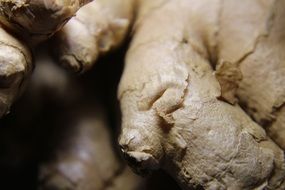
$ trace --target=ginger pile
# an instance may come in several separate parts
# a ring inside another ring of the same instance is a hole
[[[153,170],[162,169],[171,175],[183,189],[228,189],[232,190],[257,189],[285,189],[285,160],[284,156],[285,142],[285,58],[283,52],[285,48],[285,0],[279,0],[146,0],[96,0],[84,6],[63,26],[64,21],[71,16],[63,13],[59,22],[38,30],[41,35],[32,35],[32,29],[43,23],[33,20],[34,26],[24,25],[26,16],[21,13],[11,23],[11,13],[1,10],[2,15],[0,21],[4,27],[1,40],[9,52],[19,51],[24,53],[17,56],[1,55],[3,75],[3,86],[8,86],[1,100],[4,114],[14,100],[15,92],[20,90],[19,85],[26,74],[14,75],[26,69],[32,60],[26,47],[19,41],[10,35],[7,31],[14,31],[16,36],[23,34],[21,39],[31,47],[36,41],[42,41],[42,36],[55,36],[51,40],[55,60],[69,70],[82,74],[91,69],[99,57],[119,48],[126,39],[130,41],[126,55],[124,69],[118,88],[118,97],[122,114],[122,126],[119,142],[122,154],[135,172],[142,175],[149,174]],[[92,129],[90,134],[74,138],[80,144],[82,138],[96,141],[98,131]],[[73,149],[79,145],[70,143],[67,148],[68,156],[73,154]],[[6,1],[2,1],[0,10],[7,7]],[[6,82],[6,77],[12,75],[16,77]],[[78,8],[87,1],[78,1]],[[61,159],[51,166],[56,168]],[[9,36],[12,45],[7,46]],[[94,175],[86,173],[86,179]],[[13,7],[23,6],[17,2]],[[59,158],[67,156],[56,153]],[[73,15],[76,9],[70,8]],[[35,10],[38,4],[33,4]]]

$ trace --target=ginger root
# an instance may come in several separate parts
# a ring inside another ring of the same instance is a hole
[[[270,137],[285,151],[285,106],[285,58],[284,54],[285,42],[285,25],[284,21],[285,13],[285,1],[280,0],[278,1],[267,1],[264,9],[260,4],[261,10],[259,14],[266,17],[256,21],[253,29],[249,30],[253,36],[255,34],[251,41],[247,39],[238,40],[236,46],[246,50],[245,55],[247,56],[240,60],[239,66],[243,77],[237,90],[237,94],[243,107],[252,118],[264,127]],[[234,54],[234,48],[229,45],[225,51],[225,53]],[[236,33],[235,36],[232,35],[228,43],[232,43],[233,37],[240,39],[241,34]],[[233,28],[232,23],[227,23],[229,28]],[[243,20],[243,22],[252,23],[250,20]]]
[[[66,21],[72,17],[79,8],[92,0],[70,0],[66,1],[48,0],[0,0],[0,22],[7,28],[20,36],[20,38],[24,38],[28,43],[33,45],[40,42],[45,40],[51,36],[61,28]]]
[[[30,75],[33,68],[33,63],[30,49],[40,42],[44,41],[60,29],[67,20],[72,17],[81,6],[88,2],[87,0],[58,1],[54,0],[34,0],[30,1],[22,0],[0,0],[0,46],[1,50],[0,57],[0,76],[1,80],[0,85],[0,117],[8,113],[11,106],[14,101],[20,95],[24,88],[27,79]]]
[[[268,113],[272,113],[272,105],[282,106],[284,91],[284,60],[282,56],[284,36],[282,17],[285,13],[284,1],[272,1],[246,0],[240,1],[204,0],[200,1],[186,0],[169,1],[165,0],[143,0],[138,2],[138,13],[133,30],[134,36],[127,54],[124,72],[119,86],[118,97],[120,101],[122,113],[122,130],[119,142],[129,164],[139,173],[146,173],[153,169],[162,168],[172,175],[181,185],[185,189],[197,188],[212,189],[284,189],[285,169],[284,153],[267,135],[260,125],[256,123],[237,105],[236,92],[247,105],[256,105],[254,115],[260,115],[265,104],[269,109]],[[262,101],[264,95],[277,104],[268,104]],[[284,116],[280,110],[280,119],[276,121],[278,125],[283,125]],[[275,67],[273,76],[265,77],[269,69]],[[276,81],[275,86],[267,89],[263,95],[263,90]]]
[[[132,22],[132,19],[134,15],[133,11],[134,1],[132,0],[96,0],[83,7],[77,12],[76,16],[71,19],[55,37],[55,46],[59,46],[59,51],[57,48],[55,53],[59,62],[65,67],[74,72],[82,73],[90,69],[99,56],[108,52],[119,46],[125,38]]]
[[[284,156],[285,142],[285,107],[285,69],[283,52],[285,43],[284,28],[285,0],[175,0],[96,0],[80,10],[55,37],[55,45],[60,45],[56,55],[61,64],[74,71],[81,73],[91,68],[98,57],[119,46],[127,35],[131,25],[133,37],[126,58],[126,62],[118,93],[122,114],[122,129],[119,142],[123,154],[134,171],[143,175],[160,168],[169,173],[185,189],[210,189],[249,190],[264,189],[285,190],[285,160]],[[41,188],[51,188],[92,189],[111,188],[110,180],[119,186],[121,177],[125,179],[124,174],[117,176],[123,170],[112,149],[105,122],[101,117],[98,110],[90,109],[90,103],[87,110],[82,107],[83,111],[70,118],[70,129],[59,142],[59,147],[48,161],[43,164],[41,172]],[[1,24],[0,37],[1,48],[10,54],[0,52],[2,63],[0,69],[1,82],[0,116],[7,112],[32,69],[32,60],[30,51],[24,44],[30,47],[47,38],[60,29],[63,25],[85,1],[61,1],[71,5],[64,7],[56,1],[0,1],[0,20]],[[104,163],[99,162],[101,156],[112,158]],[[38,11],[44,9],[41,15]],[[100,150],[100,154],[93,153]]]
[[[31,52],[30,52],[29,48],[5,31],[3,28],[0,28],[0,117],[6,114],[9,110],[11,105],[19,95],[23,89],[25,85],[26,79],[30,74],[33,68]]]

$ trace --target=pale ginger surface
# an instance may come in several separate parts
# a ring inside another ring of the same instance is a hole
[[[283,26],[284,1],[212,1],[140,1],[138,14],[133,29],[134,36],[127,54],[125,69],[120,84],[118,96],[120,100],[123,116],[122,131],[120,143],[127,158],[138,172],[161,167],[168,171],[186,189],[201,186],[206,189],[284,189],[284,152],[278,145],[282,146],[280,139],[283,135],[277,131],[283,129],[278,117],[276,121],[278,128],[272,141],[261,126],[254,122],[236,103],[238,97],[247,112],[251,113],[250,109],[254,107],[254,119],[265,127],[259,118],[266,107],[268,115],[275,113],[275,108],[283,105],[285,92],[284,87],[284,64],[282,43],[284,38]],[[282,113],[275,116],[283,118]],[[268,127],[270,136],[272,128]]]
[[[78,12],[63,28],[63,29],[56,34],[55,45],[59,44],[60,46],[55,53],[58,60],[63,66],[75,72],[81,73],[90,69],[99,56],[108,52],[119,46],[123,42],[134,17],[134,11],[135,2],[132,0],[101,0],[97,1],[94,1],[81,8]]]
[[[285,0],[279,0],[112,0],[96,0],[81,8],[75,16],[75,11],[88,1],[78,1],[75,7],[59,8],[49,1],[43,6],[56,8],[46,14],[62,13],[57,23],[44,24],[43,20],[34,20],[31,25],[23,25],[24,31],[21,38],[30,46],[57,32],[52,45],[56,60],[65,67],[75,72],[80,73],[90,70],[99,57],[120,47],[125,39],[130,41],[125,59],[124,69],[118,89],[118,94],[122,115],[122,127],[119,139],[120,148],[126,160],[136,173],[144,175],[158,169],[163,169],[175,179],[183,189],[207,189],[211,190],[226,189],[232,190],[275,189],[285,189],[285,162],[284,158],[285,138],[285,111],[284,107],[285,97],[285,59],[284,55],[285,35]],[[21,11],[11,24],[9,20],[11,13],[2,11],[1,22],[5,27],[3,31],[3,41],[8,37],[12,39],[8,48],[10,52],[14,51],[11,47],[19,47],[22,56],[7,56],[3,54],[4,70],[14,75],[7,63],[12,62],[19,71],[26,70],[30,73],[32,67],[20,60],[32,61],[30,53],[22,42],[18,42],[19,31],[17,22],[22,23],[26,18]],[[109,143],[107,135],[96,136],[101,133],[92,129],[89,133],[80,133],[87,128],[77,125],[77,133],[66,133],[66,142],[75,142],[68,144],[66,153],[54,151],[59,159],[53,159],[48,167],[46,175],[53,173],[51,168],[56,168],[67,159],[71,157],[78,162],[77,145],[81,145],[82,139],[89,139],[95,142],[103,137]],[[97,157],[85,165],[91,164],[87,173],[83,172],[87,180],[102,176],[92,172],[105,165],[95,164]],[[7,112],[14,99],[14,95],[5,95],[2,101],[9,100],[3,107],[2,115]],[[6,93],[10,94],[19,88],[22,74],[16,78]],[[73,186],[60,176],[50,182]],[[93,186],[99,189],[104,186],[95,180]],[[39,35],[30,35],[32,29],[38,29]],[[89,184],[83,181],[79,186],[83,189],[90,188],[83,186]],[[16,35],[10,36],[6,29],[13,30]],[[0,8],[5,7],[8,1],[1,1]],[[116,159],[111,150],[106,156]],[[34,8],[38,7],[37,1],[31,1]],[[105,163],[115,171],[117,166]],[[85,145],[79,150],[88,150],[89,146]],[[64,27],[63,23],[73,15]],[[103,88],[109,88],[106,82]],[[102,152],[98,145],[97,151]],[[98,115],[94,113],[93,120]],[[122,189],[122,183],[117,182]],[[50,20],[44,16],[46,21]]]

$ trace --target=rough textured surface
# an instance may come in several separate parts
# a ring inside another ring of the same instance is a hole
[[[126,158],[131,166],[135,168],[138,173],[144,173],[152,169],[162,168],[169,172],[185,189],[202,187],[206,189],[283,189],[283,183],[285,175],[284,152],[273,142],[267,136],[264,130],[256,123],[237,105],[231,105],[237,101],[235,94],[238,89],[243,72],[240,68],[242,61],[246,61],[256,46],[256,41],[264,36],[270,27],[274,4],[274,1],[250,0],[236,1],[208,0],[196,1],[182,0],[176,1],[166,0],[146,1],[139,1],[139,11],[134,30],[134,37],[127,55],[125,69],[121,80],[118,94],[123,115],[122,128],[120,143]],[[280,0],[279,11],[273,11],[277,15],[283,11],[285,6],[281,5],[284,1]],[[274,90],[283,95],[282,86],[274,86]],[[284,69],[284,63],[280,63],[279,72]],[[283,50],[275,43],[271,44],[279,50]],[[245,70],[255,72],[254,68]],[[276,81],[265,80],[272,83]],[[281,21],[276,21],[283,26]],[[270,66],[267,62],[262,63]]]
[[[0,118],[4,115],[9,112],[10,107],[12,104],[22,91],[26,81],[27,76],[31,73],[32,69],[32,57],[30,52],[28,48],[16,39],[9,34],[2,28],[0,28]]]
[[[74,15],[77,10],[83,5],[92,0],[64,0],[66,1],[58,0],[0,0],[0,22],[26,40],[30,44],[35,44],[46,39],[55,33],[59,29],[60,29],[65,22]]]
[[[285,25],[284,19],[285,13],[285,1],[280,0],[278,1],[266,1],[266,3],[270,3],[270,8],[267,12],[267,19],[262,20],[264,27],[267,26],[267,31],[266,35],[256,38],[255,47],[250,55],[248,55],[245,59],[241,61],[240,66],[243,76],[238,93],[238,95],[246,110],[256,121],[265,127],[269,135],[273,135],[272,139],[278,143],[285,150],[285,123],[281,122],[285,117],[284,111],[285,95],[285,58],[284,54],[285,42],[285,33],[284,35]],[[240,43],[243,45],[248,43],[248,40]]]
[[[99,55],[106,53],[120,45],[126,35],[132,21],[133,13],[132,9],[134,5],[134,0],[97,0],[85,6],[78,11],[77,15],[68,22],[60,32],[56,35],[55,46],[60,45],[59,51],[56,49],[56,53],[59,60],[65,67],[75,72],[83,72],[91,68]]]

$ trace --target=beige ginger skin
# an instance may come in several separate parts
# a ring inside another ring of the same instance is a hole
[[[20,38],[24,38],[28,43],[33,45],[45,40],[51,36],[63,26],[67,21],[69,19],[74,16],[77,10],[82,6],[91,1],[92,0],[0,0],[0,18],[1,24],[5,25],[9,29],[20,36]]]
[[[138,12],[133,30],[134,36],[127,54],[125,68],[119,87],[118,96],[121,104],[122,116],[122,130],[119,142],[126,157],[132,167],[139,173],[143,173],[153,169],[162,168],[170,173],[181,185],[185,189],[202,187],[206,189],[284,189],[285,166],[283,150],[278,145],[284,148],[283,142],[284,115],[283,109],[285,93],[285,67],[283,54],[284,48],[284,28],[285,0],[274,1],[250,0],[237,1],[233,0],[203,0],[199,1],[191,0],[145,0],[138,2]],[[264,126],[278,146],[270,139],[260,125]],[[245,111],[239,107],[237,103],[241,103],[245,107]],[[263,124],[265,120],[269,120],[270,125]],[[255,119],[255,123],[245,112]]]
[[[83,7],[77,12],[76,16],[71,19],[55,37],[55,46],[60,45],[58,50],[55,53],[58,60],[63,66],[74,72],[82,73],[90,69],[99,56],[108,52],[119,46],[123,42],[131,24],[134,15],[133,8],[135,4],[133,0],[96,0]]]
[[[31,74],[33,67],[32,55],[31,54],[30,49],[40,42],[45,40],[48,38],[61,28],[66,21],[71,18],[80,7],[88,2],[87,0],[70,0],[66,1],[58,0],[0,0],[0,62],[0,77],[1,81],[0,88],[0,117],[8,113],[12,104],[23,91],[27,79]]]
[[[126,159],[136,172],[143,174],[154,169],[162,168],[174,177],[185,190],[193,188],[241,190],[254,189],[285,189],[285,164],[284,157],[285,139],[285,111],[284,107],[285,97],[284,28],[285,0],[128,0],[104,1],[97,0],[84,7],[66,26],[56,37],[62,46],[57,56],[63,65],[77,72],[83,72],[89,69],[100,54],[105,53],[120,45],[126,35],[133,20],[132,30],[133,38],[127,54],[125,67],[118,92],[122,113],[122,129],[119,142]],[[28,52],[11,58],[19,70],[26,70],[26,63],[18,67]],[[7,97],[14,99],[15,93],[11,91],[11,95],[2,96],[3,108],[5,114],[11,104]],[[1,21],[5,27],[17,34],[18,25],[6,24],[8,16]],[[4,78],[8,76],[15,76],[9,67],[3,64],[9,75],[3,74]],[[25,36],[31,33],[28,26],[28,32],[23,32],[25,41],[29,44],[33,44]],[[18,82],[12,85],[17,89],[23,83]],[[43,36],[48,36],[55,30],[48,30]],[[22,75],[13,77],[21,81]],[[10,35],[3,29],[3,36]],[[16,51],[11,44],[10,51]],[[16,43],[21,43],[11,36]],[[3,56],[4,64],[7,57]],[[2,90],[6,94],[10,91]]]

